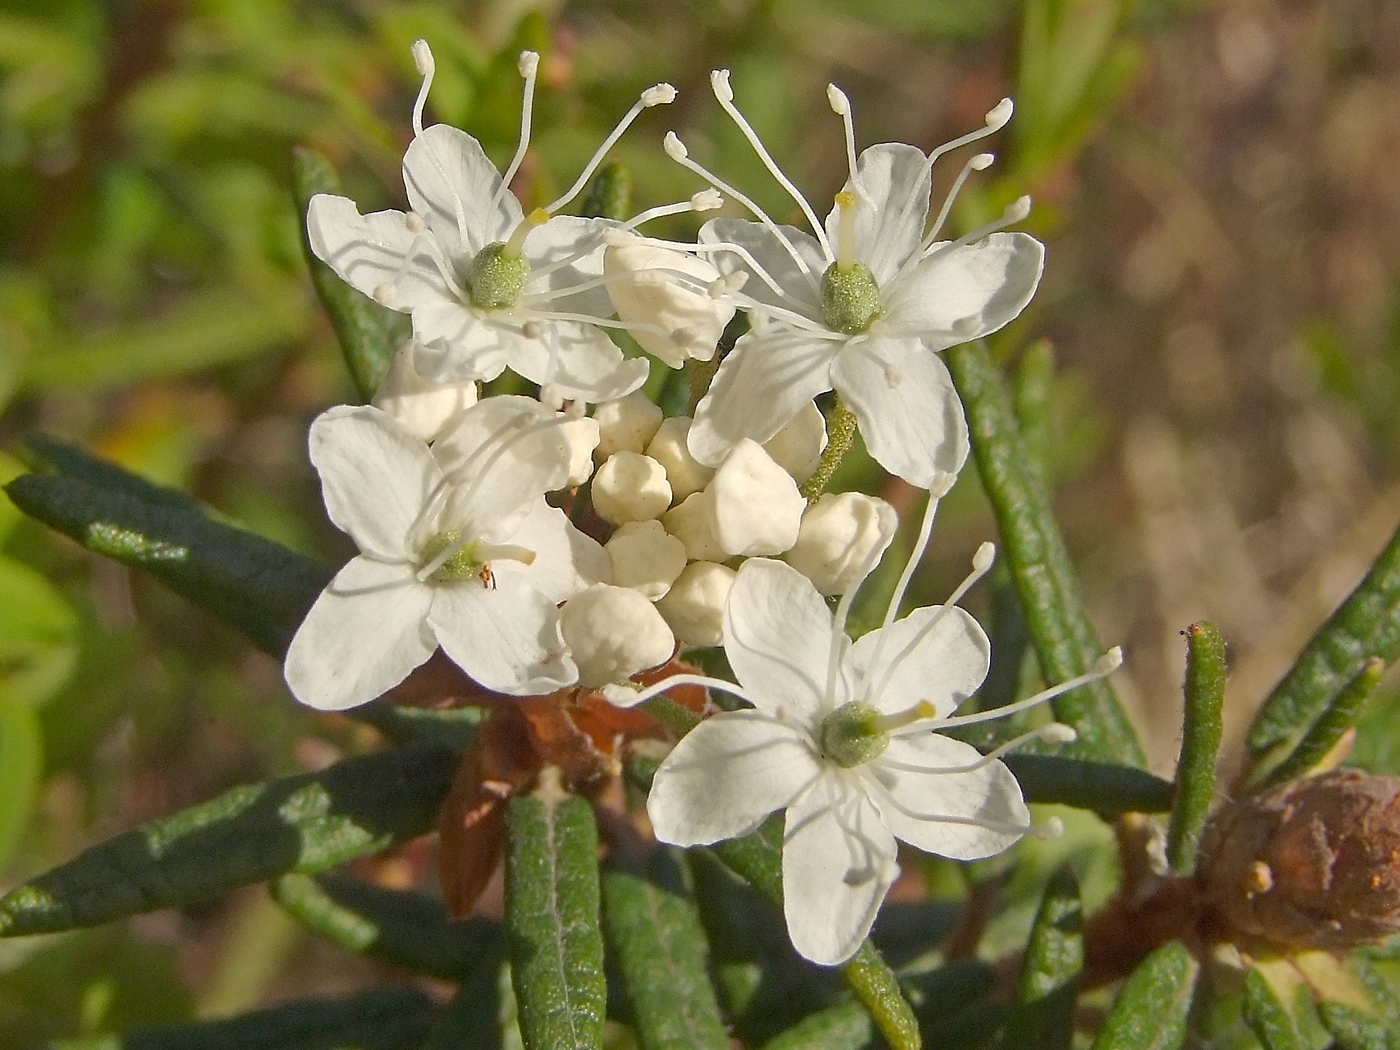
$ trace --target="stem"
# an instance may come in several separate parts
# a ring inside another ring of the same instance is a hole
[[[856,431],[856,418],[837,395],[833,409],[828,421],[828,442],[816,471],[801,487],[800,492],[811,504],[825,489],[851,445]]]

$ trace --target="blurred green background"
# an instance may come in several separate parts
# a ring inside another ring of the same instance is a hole
[[[696,155],[782,217],[793,211],[708,92],[709,69],[731,67],[738,103],[821,213],[846,174],[839,127],[822,90],[832,80],[852,97],[859,146],[894,139],[929,148],[972,128],[1003,94],[1018,100],[1014,122],[992,145],[1003,161],[961,200],[956,221],[966,229],[1025,191],[1037,200],[1028,227],[1050,246],[1045,282],[1033,307],[993,348],[1008,361],[1032,338],[1049,338],[1059,360],[1047,446],[1061,514],[1103,638],[1130,653],[1120,678],[1158,770],[1170,770],[1179,731],[1182,626],[1211,618],[1232,643],[1231,723],[1236,732],[1323,616],[1353,586],[1400,518],[1400,47],[1400,5],[1377,0],[789,0],[395,3],[382,0],[2,0],[0,25],[0,482],[21,470],[17,446],[35,428],[76,441],[150,478],[191,491],[235,521],[331,562],[347,547],[324,521],[304,446],[308,420],[353,392],[303,266],[289,176],[291,148],[308,143],[334,160],[363,209],[402,205],[398,168],[417,82],[408,45],[425,36],[438,60],[428,119],[465,127],[502,163],[515,147],[520,104],[519,49],[543,53],[534,145],[516,187],[528,204],[553,198],[643,87],[667,79],[682,91],[676,105],[647,113],[615,151],[633,172],[639,208],[683,198],[701,187],[657,148],[674,127]],[[0,886],[68,859],[86,844],[244,781],[321,765],[366,743],[356,728],[295,710],[274,663],[154,584],[46,533],[0,502]],[[295,995],[372,984],[373,967],[314,944],[258,893],[86,933],[0,944],[0,1045],[234,1011]],[[942,595],[992,525],[968,482],[940,523],[926,589]],[[1375,703],[1358,757],[1379,771],[1400,772],[1399,702]],[[412,852],[378,863],[380,882],[419,880],[423,860]]]

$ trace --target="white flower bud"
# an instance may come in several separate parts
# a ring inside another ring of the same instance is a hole
[[[685,545],[667,532],[660,521],[649,520],[625,523],[617,529],[604,547],[611,561],[613,585],[634,589],[650,600],[655,601],[664,595],[684,569],[687,561]]]
[[[569,449],[569,474],[565,487],[576,487],[588,480],[593,470],[592,454],[600,439],[600,427],[595,419],[581,416],[570,418],[566,416],[562,426],[563,435]]]
[[[642,453],[662,423],[662,411],[639,390],[623,398],[598,404],[593,417],[600,426],[600,441],[594,452],[595,461],[600,462],[620,451]]]
[[[808,480],[816,471],[827,443],[825,419],[814,401],[805,406],[763,446],[770,456],[800,484]]]
[[[802,519],[797,542],[787,554],[787,562],[808,578],[820,593],[828,596],[847,592],[871,568],[892,539],[898,523],[894,509],[884,500],[853,492],[824,495],[808,508]]]
[[[416,370],[414,359],[420,345],[417,340],[409,340],[401,346],[392,359],[389,369],[372,400],[373,405],[393,417],[407,429],[426,442],[434,441],[458,413],[476,403],[478,396],[477,384],[470,380],[433,385],[422,378]]]
[[[695,561],[702,560],[715,561],[724,559],[726,555],[715,536],[712,525],[711,497],[707,490],[692,494],[662,516],[662,522],[667,531],[683,543],[688,559]]]
[[[600,517],[614,524],[653,519],[664,513],[672,501],[672,493],[662,464],[638,452],[622,451],[613,455],[598,468],[592,483],[593,507]]]
[[[806,504],[793,479],[754,441],[742,438],[729,452],[706,491],[710,495],[711,528],[725,555],[749,557],[784,553],[795,543]]]
[[[579,670],[579,684],[593,688],[622,681],[639,671],[662,664],[670,658],[676,646],[671,630],[649,600],[635,590],[603,584],[595,584],[570,599],[560,610],[560,626],[563,637]]]
[[[646,449],[646,454],[663,465],[675,500],[682,500],[705,487],[714,476],[714,469],[700,464],[691,454],[687,445],[687,438],[693,420],[685,415],[665,419]]]
[[[724,605],[736,575],[735,571],[723,565],[707,561],[697,561],[689,564],[656,607],[683,645],[711,646],[721,644]]]
[[[710,262],[688,253],[645,243],[639,236],[606,247],[603,258],[604,274],[610,280],[606,287],[621,321],[639,326],[628,330],[644,349],[673,368],[680,368],[688,357],[708,361],[713,357],[719,339],[735,308],[709,296],[707,286],[722,275]]]

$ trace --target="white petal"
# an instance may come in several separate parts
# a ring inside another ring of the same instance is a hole
[[[771,714],[795,715],[814,723],[827,709],[848,699],[840,682],[830,706],[827,701],[826,677],[834,624],[823,598],[806,578],[785,563],[756,558],[743,562],[728,594],[723,623],[724,649],[734,673],[759,710]],[[849,645],[843,637],[838,644]]]
[[[541,498],[533,502],[527,515],[509,534],[484,536],[487,541],[515,544],[533,551],[536,559],[528,565],[504,558],[491,563],[498,587],[511,588],[518,581],[535,589],[557,604],[571,597],[611,573],[607,555],[598,543],[575,528],[561,510],[548,506]]]
[[[520,304],[526,310],[534,308],[584,314],[608,319],[614,313],[606,288],[600,286],[576,293],[554,297],[542,303],[532,302],[532,296],[547,292],[561,292],[602,276],[604,234],[618,224],[610,220],[564,215],[559,215],[532,231],[526,240],[525,251],[535,272],[566,258],[577,256],[571,262],[543,275],[534,275],[528,282]]]
[[[966,460],[970,448],[966,421],[949,373],[937,356],[916,340],[870,337],[849,343],[831,366],[832,383],[857,418],[859,430],[872,457],[885,469],[916,486],[927,488],[941,471],[956,475]]]
[[[425,305],[455,299],[433,258],[441,258],[441,249],[430,234],[412,232],[405,223],[406,215],[397,211],[383,211],[361,216],[354,202],[344,197],[319,194],[310,200],[307,217],[308,239],[315,255],[358,291],[404,313]]]
[[[413,311],[413,331],[422,345],[414,360],[421,377],[432,383],[458,382],[471,380],[488,381],[497,377],[507,366],[511,348],[521,337],[516,327],[496,320],[454,298],[426,304]]]
[[[862,636],[854,645],[849,656],[850,676],[857,697],[892,715],[905,712],[924,699],[935,705],[938,717],[947,716],[980,687],[989,669],[990,643],[982,628],[972,616],[959,607],[930,606],[914,610],[909,616]]]
[[[753,710],[714,714],[685,736],[659,766],[647,802],[647,811],[659,840],[681,846],[708,844],[745,834],[757,827],[768,814],[785,807],[820,774],[821,767],[809,743],[800,733]]]
[[[445,653],[470,677],[486,688],[510,695],[542,695],[576,682],[578,670],[568,655],[559,632],[557,608],[552,600],[520,581],[497,581],[496,589],[488,589],[475,579],[435,588],[428,621]]]
[[[517,339],[509,348],[509,366],[516,373],[541,385],[552,385],[566,400],[580,400],[592,404],[621,398],[639,388],[648,378],[650,365],[645,357],[626,359],[622,352],[602,330],[594,326],[576,322],[540,322],[543,331],[538,339]]]
[[[871,791],[887,826],[898,838],[925,851],[958,860],[975,860],[998,854],[1020,839],[1031,821],[1018,782],[1003,763],[995,760],[971,772],[941,773],[937,769],[963,767],[977,762],[981,757],[974,747],[947,737],[931,733],[893,740],[884,754],[863,768],[864,776],[876,779],[881,787]],[[995,823],[994,828],[934,819],[940,816]],[[892,762],[927,769],[923,774],[889,767]]]
[[[814,237],[792,226],[781,225],[777,227],[807,265],[810,276],[803,274],[777,233],[763,224],[735,218],[722,217],[707,221],[701,228],[698,239],[700,244],[734,243],[747,250],[748,254],[786,295],[786,299],[776,294],[747,261],[734,253],[717,250],[709,255],[710,261],[725,273],[738,271],[751,275],[742,290],[744,295],[766,305],[794,310],[820,324],[822,316],[818,283],[829,264]]]
[[[928,214],[932,179],[926,155],[915,147],[900,143],[881,143],[868,148],[860,154],[857,164],[859,187],[855,219],[855,257],[869,266],[882,288],[921,243]],[[835,245],[839,234],[839,208],[833,208],[826,221],[828,236]],[[849,178],[844,190],[853,190]]]
[[[300,702],[322,710],[341,710],[372,701],[403,680],[412,670],[427,660],[437,646],[424,623],[432,597],[430,589],[416,582],[410,565],[379,562],[361,555],[342,568],[312,606],[288,648],[284,672],[289,688]]]
[[[918,336],[935,351],[995,332],[1020,314],[1035,292],[1043,267],[1045,246],[1027,234],[1018,233],[994,233],[982,241],[947,251],[918,265],[910,276],[889,292],[885,325],[893,336]]]
[[[475,139],[459,129],[439,123],[428,128],[414,138],[403,158],[403,177],[411,208],[425,219],[439,240],[465,265],[488,243],[505,240],[523,218],[518,201],[507,190],[494,209],[489,206],[501,184],[501,176]]]
[[[880,813],[862,791],[847,786],[841,778],[826,777],[787,810],[783,854],[784,910],[789,934],[798,953],[821,965],[835,965],[848,959],[859,947],[869,931],[888,890],[898,873],[895,839],[880,820]]]
[[[718,466],[737,441],[748,438],[762,444],[770,439],[817,395],[832,388],[831,363],[842,345],[841,341],[816,338],[790,326],[774,324],[762,331],[745,333],[722,362],[706,395],[699,402],[687,442],[692,455],[703,465]]]
[[[369,406],[338,406],[323,413],[312,423],[309,435],[310,458],[321,477],[324,500],[330,520],[353,538],[363,553],[391,562],[413,557],[416,552],[408,551],[407,540],[429,495],[442,475],[426,444],[382,410]]]

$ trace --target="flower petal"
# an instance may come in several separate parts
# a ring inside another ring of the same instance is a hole
[[[917,340],[873,337],[851,341],[832,363],[830,380],[857,418],[859,430],[872,457],[890,472],[919,487],[927,488],[941,471],[956,475],[969,453],[968,431],[962,407],[944,363]]]
[[[601,329],[585,323],[544,321],[540,324],[544,330],[538,339],[518,339],[509,346],[509,366],[516,373],[541,385],[552,385],[562,398],[594,404],[620,398],[639,388],[648,378],[650,366],[648,360],[642,357],[628,359]]]
[[[868,265],[880,286],[884,287],[921,243],[927,219],[931,189],[931,174],[926,155],[915,147],[901,143],[880,143],[863,150],[857,161],[858,190],[855,218],[855,257]],[[841,209],[837,207],[826,217],[826,230],[833,244],[838,243]],[[854,190],[848,178],[845,191]]]
[[[1016,779],[1002,762],[995,760],[968,772],[939,772],[977,764],[983,757],[970,745],[933,733],[893,739],[884,754],[865,767],[867,783],[874,782],[871,795],[889,829],[900,839],[927,852],[958,860],[975,860],[999,854],[1018,841],[1029,827],[1030,816]],[[990,822],[993,826],[949,822],[938,817]],[[923,768],[926,772],[911,772],[909,767]]]
[[[515,544],[531,550],[536,557],[530,564],[504,559],[493,561],[491,565],[499,589],[527,584],[557,604],[566,600],[596,582],[605,582],[612,572],[608,556],[598,543],[575,528],[562,511],[538,499],[533,502],[526,517],[507,534],[483,536],[487,541]]]
[[[775,323],[760,331],[751,331],[740,338],[733,351],[724,358],[707,393],[699,403],[687,440],[688,448],[697,461],[708,466],[718,466],[737,442],[745,437],[762,444],[770,439],[817,395],[831,388],[831,366],[842,342],[812,336],[796,328]]]
[[[784,909],[789,935],[799,954],[820,965],[835,965],[851,957],[864,940],[898,871],[895,838],[880,820],[880,813],[863,791],[835,777],[826,777],[789,807],[786,814],[783,866]]]
[[[611,220],[558,214],[530,233],[525,246],[534,273],[528,283],[521,301],[522,307],[579,313],[606,319],[615,313],[605,287],[597,287],[566,295],[557,294],[603,276],[604,238],[608,230],[619,225]],[[538,272],[546,267],[575,256],[570,262],[543,275]],[[557,293],[544,301],[532,299],[546,293]]]
[[[343,567],[314,603],[289,646],[284,667],[285,678],[294,696],[301,702],[321,710],[343,710],[378,698],[430,657],[437,645],[424,624],[432,597],[430,589],[418,583],[409,565],[384,563],[360,555]]]
[[[518,326],[498,320],[454,298],[425,304],[414,310],[412,316],[414,335],[422,344],[414,362],[420,374],[429,383],[447,383],[471,380],[488,381],[497,377],[507,367],[511,347],[523,337]]]
[[[796,715],[812,722],[847,698],[843,681],[836,684],[835,696],[828,703],[826,677],[833,635],[833,619],[824,601],[810,581],[785,563],[755,557],[741,564],[726,601],[722,629],[726,656],[740,684],[759,710],[771,715]],[[849,645],[842,635],[840,645]]]
[[[317,194],[309,202],[307,217],[308,240],[314,254],[354,288],[398,311],[405,312],[427,305],[456,299],[434,260],[441,258],[439,246],[430,235],[410,231],[404,213],[388,210],[361,216],[354,202],[345,197]]]
[[[1044,245],[1025,233],[996,233],[977,243],[950,249],[920,263],[904,281],[889,291],[885,324],[892,335],[920,337],[930,349],[939,350],[995,332],[1020,314],[1035,292],[1044,265]]]
[[[647,802],[647,811],[659,840],[681,846],[708,844],[749,833],[771,813],[786,806],[821,773],[821,765],[802,733],[753,710],[714,714],[685,736],[658,768]]]
[[[510,695],[539,695],[552,692],[577,681],[577,670],[560,636],[556,603],[527,584],[512,579],[511,585],[490,589],[473,579],[435,588],[428,621],[445,653],[468,675],[485,688]]]
[[[736,218],[722,217],[707,221],[699,231],[698,241],[701,246],[732,242],[742,248],[783,294],[776,293],[768,281],[763,279],[749,262],[735,253],[716,249],[709,254],[710,260],[722,273],[743,272],[750,276],[742,291],[745,296],[765,305],[796,311],[816,323],[822,324],[819,281],[829,264],[814,236],[792,226],[778,225],[777,230],[760,223]],[[784,237],[807,266],[807,272],[803,273],[784,244]]]
[[[958,607],[930,606],[914,610],[909,616],[862,636],[854,645],[849,656],[849,673],[855,695],[890,716],[905,712],[925,699],[935,705],[938,717],[946,717],[980,686],[989,670],[990,643],[983,629],[971,615]]]
[[[403,561],[415,555],[408,548],[409,537],[424,505],[442,475],[427,445],[386,413],[371,406],[337,406],[321,414],[311,425],[309,436],[310,459],[320,474],[325,505],[331,521],[354,539],[361,552],[387,562]]]
[[[494,208],[490,204],[501,185],[501,175],[474,138],[459,129],[439,123],[423,130],[410,144],[403,159],[403,178],[411,208],[425,219],[435,235],[457,261],[466,264],[488,243],[506,240],[523,217],[519,203],[509,191],[502,193]]]

